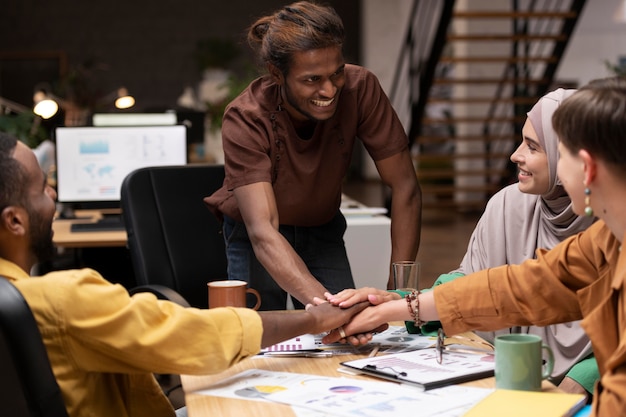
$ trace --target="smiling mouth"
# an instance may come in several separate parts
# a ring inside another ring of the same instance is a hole
[[[519,169],[519,174],[523,176],[532,176],[532,174],[530,172],[522,170],[523,169]]]
[[[335,98],[333,98],[329,100],[311,100],[314,105],[320,107],[327,107],[331,105],[335,100]]]

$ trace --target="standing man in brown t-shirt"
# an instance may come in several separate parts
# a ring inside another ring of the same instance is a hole
[[[391,260],[415,260],[418,251],[421,222],[421,194],[410,155],[407,136],[390,103],[374,75],[363,68],[345,63],[342,52],[344,33],[342,21],[333,9],[305,1],[292,4],[258,20],[250,28],[248,38],[266,64],[269,74],[254,81],[225,110],[222,127],[226,177],[223,187],[205,200],[214,213],[224,219],[224,231],[227,247],[229,279],[242,279],[261,292],[263,310],[285,308],[287,293],[293,295],[296,307],[312,302],[313,298],[354,286],[343,240],[347,222],[340,211],[342,183],[349,166],[355,141],[359,139],[375,162],[382,180],[392,191],[391,226],[392,248]]]

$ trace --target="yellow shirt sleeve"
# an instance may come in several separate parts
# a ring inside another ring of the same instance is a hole
[[[20,289],[27,292],[27,299],[33,310],[44,316],[42,321],[50,324],[48,336],[56,339],[71,363],[80,370],[90,372],[116,372],[125,373],[142,372],[192,374],[204,374],[218,372],[249,356],[256,354],[260,350],[262,327],[260,316],[253,310],[242,308],[226,308],[206,310],[182,307],[174,303],[157,299],[152,293],[140,293],[131,297],[121,285],[109,283],[93,270],[84,269],[49,273],[46,277],[20,280]]]

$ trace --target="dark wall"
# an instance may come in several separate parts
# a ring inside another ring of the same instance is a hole
[[[124,84],[137,99],[136,111],[173,107],[186,85],[195,86],[200,77],[193,55],[198,40],[210,37],[229,37],[239,42],[245,39],[246,27],[260,16],[270,13],[290,2],[270,0],[243,1],[239,0],[222,1],[174,0],[60,0],[56,1],[17,0],[4,2],[0,14],[0,96],[31,106],[34,85],[41,81],[53,81],[63,69],[65,59],[69,68],[91,60],[102,65],[93,73],[99,88],[106,93]],[[337,0],[327,2],[334,6],[343,19],[348,33],[345,54],[348,62],[358,63],[359,0]],[[243,56],[240,61],[251,60],[251,54],[246,44],[242,43]]]

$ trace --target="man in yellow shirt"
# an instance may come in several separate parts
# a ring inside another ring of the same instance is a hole
[[[130,296],[122,286],[110,283],[94,270],[88,269],[52,272],[42,277],[31,278],[28,273],[37,262],[47,259],[53,254],[52,230],[56,193],[49,185],[33,153],[27,146],[9,135],[0,132],[0,275],[13,283],[24,296],[34,314],[70,416],[174,416],[175,412],[154,378],[152,373],[203,374],[219,372],[240,361],[259,352],[260,348],[305,333],[321,333],[342,325],[365,306],[344,311],[327,303],[291,315],[287,321],[280,312],[260,312],[239,308],[223,308],[208,310],[185,308],[147,293]]]

